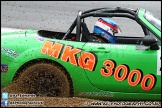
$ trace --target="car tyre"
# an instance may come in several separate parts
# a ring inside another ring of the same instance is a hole
[[[66,97],[70,96],[70,85],[67,76],[65,74],[65,70],[60,67],[54,64],[46,63],[38,63],[28,67],[25,71],[23,71],[17,80],[22,88],[22,90],[26,93],[33,93],[37,95],[38,96],[44,96],[61,97]]]

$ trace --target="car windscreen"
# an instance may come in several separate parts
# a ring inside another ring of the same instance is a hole
[[[159,30],[161,31],[161,20],[156,17],[151,13],[147,11],[146,11],[144,15],[144,18],[148,21]]]

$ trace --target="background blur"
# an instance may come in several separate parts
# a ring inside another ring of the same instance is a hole
[[[118,7],[123,7],[135,9],[139,8],[143,8],[149,11],[161,19],[161,1],[1,1],[1,27],[17,28],[22,29],[37,29],[37,30],[41,29],[46,30],[59,31],[66,32],[76,17],[79,10],[83,10],[81,11],[88,10],[94,8],[105,7],[109,7],[113,8]],[[131,21],[133,20],[127,19],[124,21],[118,18],[119,19],[115,19],[115,22],[119,25],[123,32],[127,35],[132,33],[132,31],[138,33],[140,36],[141,34],[139,26],[136,23]],[[89,18],[85,20],[91,32],[92,30],[93,32],[93,27],[98,18]],[[131,27],[134,26],[134,28]]]

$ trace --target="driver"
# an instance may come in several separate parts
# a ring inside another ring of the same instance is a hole
[[[119,32],[120,29],[118,27],[116,23],[112,20],[108,18],[99,18],[97,22],[95,23],[93,32],[99,35],[95,35],[94,39],[93,39],[94,41],[105,42],[112,43],[116,43],[117,39],[117,37],[115,37],[115,34]]]

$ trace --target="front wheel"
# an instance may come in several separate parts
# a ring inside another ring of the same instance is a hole
[[[65,74],[64,70],[62,69],[58,66],[53,64],[45,63],[38,63],[29,67],[23,72],[22,73],[17,80],[22,88],[23,88],[23,91],[27,93],[33,93],[40,96],[49,96],[62,97],[66,97],[70,96],[70,85],[67,76]]]

